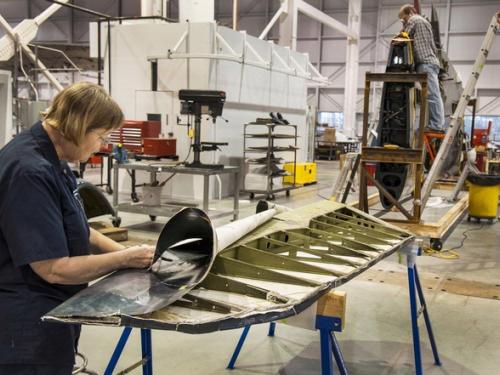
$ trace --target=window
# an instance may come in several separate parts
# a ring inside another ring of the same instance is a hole
[[[343,114],[342,112],[318,112],[318,123],[321,124],[328,124],[329,127],[333,127],[338,129],[342,129],[344,121]]]

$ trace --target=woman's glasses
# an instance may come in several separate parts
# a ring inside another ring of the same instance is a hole
[[[100,141],[102,146],[106,146],[107,145],[110,143],[109,136],[107,137],[103,137],[103,136],[96,133]]]

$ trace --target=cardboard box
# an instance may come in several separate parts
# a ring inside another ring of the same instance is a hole
[[[326,142],[336,142],[336,129],[334,128],[326,128],[323,135],[323,140]]]

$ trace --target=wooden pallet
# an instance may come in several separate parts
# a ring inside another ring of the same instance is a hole
[[[438,222],[433,222],[422,220],[418,223],[408,223],[410,222],[394,219],[381,217],[381,219],[412,233],[418,237],[430,240],[431,247],[436,250],[440,250],[444,241],[448,238],[465,214],[468,208],[468,192],[452,206],[445,213]],[[379,202],[379,194],[377,193],[368,196],[368,202],[369,206],[373,206]],[[347,205],[358,208],[358,200]]]
[[[386,221],[398,226],[414,234],[418,237],[430,239],[430,244],[433,249],[437,250],[441,250],[443,242],[448,238],[465,214],[468,208],[468,194],[465,194],[462,198],[457,201],[441,218],[438,222],[428,222],[424,220],[417,224],[403,222],[399,222],[388,219]]]

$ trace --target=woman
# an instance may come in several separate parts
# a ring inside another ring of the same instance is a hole
[[[40,317],[85,287],[91,281],[120,268],[144,268],[151,264],[154,252],[154,247],[143,245],[126,248],[89,227],[76,191],[76,181],[66,162],[85,161],[100,148],[111,131],[120,127],[123,121],[123,115],[119,107],[100,86],[85,82],[72,85],[57,95],[44,120],[17,136],[0,151],[0,374],[34,374],[71,375],[80,326],[41,323]]]

